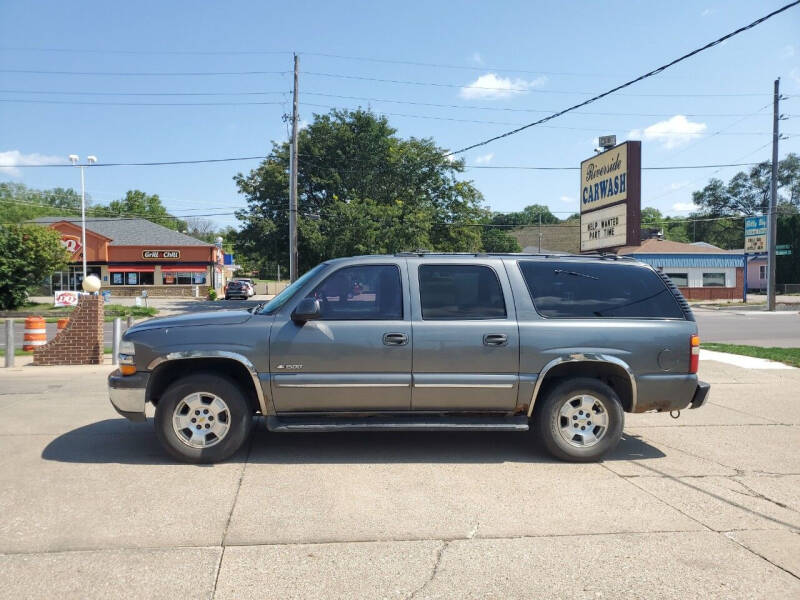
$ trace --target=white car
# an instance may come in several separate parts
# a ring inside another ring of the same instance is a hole
[[[248,297],[251,297],[255,295],[255,284],[252,279],[246,278],[236,278],[235,281],[239,281],[245,283],[248,289]]]

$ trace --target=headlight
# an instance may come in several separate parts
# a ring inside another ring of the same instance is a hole
[[[124,375],[131,375],[136,373],[135,358],[135,348],[134,343],[128,340],[122,340],[120,343],[118,357],[120,368],[120,372]]]

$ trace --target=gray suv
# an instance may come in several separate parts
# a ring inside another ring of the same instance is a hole
[[[120,368],[108,377],[111,401],[118,412],[133,421],[144,421],[147,401],[155,406],[155,428],[160,441],[172,457],[189,462],[215,462],[231,457],[250,435],[255,415],[262,414],[270,432],[440,430],[523,431],[530,429],[553,456],[570,461],[595,461],[613,449],[622,434],[625,412],[672,411],[703,406],[710,386],[697,380],[699,342],[695,320],[687,303],[667,276],[635,260],[608,255],[579,256],[403,253],[395,255],[333,259],[311,269],[267,304],[247,310],[220,311],[149,320],[127,330],[121,343]]]

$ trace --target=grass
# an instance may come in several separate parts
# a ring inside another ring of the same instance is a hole
[[[14,311],[3,311],[7,316],[3,318],[13,317],[14,313],[20,313],[25,316],[39,316],[44,317],[46,322],[51,323],[56,322],[59,318],[69,317],[74,310],[74,307],[56,307],[50,304],[38,303],[27,303]],[[105,321],[113,321],[114,318],[119,317],[124,318],[130,316],[138,318],[147,317],[153,317],[158,313],[158,309],[153,307],[127,306],[119,304],[104,304]],[[24,321],[24,318],[17,318],[18,323]]]
[[[17,348],[15,351],[15,356],[32,356],[34,351],[24,351]],[[112,354],[112,347],[104,347],[104,354]],[[6,353],[5,348],[0,348],[0,357],[4,357]]]
[[[709,350],[729,353],[772,360],[796,367],[800,367],[800,348],[790,348],[768,347],[719,343],[702,343],[702,348]]]

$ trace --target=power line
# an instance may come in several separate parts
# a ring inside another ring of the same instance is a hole
[[[536,121],[457,150],[450,153],[450,155],[458,154],[516,134],[531,127],[536,126],[579,108],[587,105],[650,77],[654,76],[687,59],[719,44],[762,23],[772,17],[800,4],[800,0],[796,0],[764,16],[749,24],[723,36],[674,60],[622,84],[586,100]]]
[[[268,156],[232,157],[208,159],[165,161],[137,162],[101,163],[93,163],[90,168],[99,167],[123,167],[146,166],[159,166],[212,163],[233,162],[238,161],[261,160],[268,158]],[[4,164],[0,164],[0,167],[27,168],[73,167],[73,164],[46,164],[26,165],[18,164],[12,165]]]
[[[0,93],[11,94],[61,95],[82,96],[251,96],[274,95],[282,95],[291,93],[291,90],[277,91],[229,92],[127,92],[69,91],[47,90],[0,90]]]
[[[527,93],[565,95],[588,95],[592,92],[540,89],[529,87],[501,87],[483,86],[436,82],[426,82],[380,78],[356,75],[329,73],[310,71],[303,71],[303,75],[308,75],[332,78],[367,81],[405,85],[425,86],[494,91],[509,93]],[[620,96],[643,97],[734,97],[765,96],[769,95],[762,92],[748,92],[744,93],[663,93],[641,94],[619,94]],[[628,84],[624,84],[600,96],[606,95],[642,79],[638,78]],[[588,101],[578,106],[590,103]]]
[[[279,101],[216,102],[194,102],[190,103],[182,102],[161,103],[147,102],[126,102],[92,101],[48,100],[30,99],[0,99],[0,102],[8,103],[27,104],[79,105],[131,106],[150,106],[154,107],[185,106],[241,106],[264,105],[279,105],[284,103]]]
[[[265,160],[271,156],[261,156],[233,157],[206,159],[163,161],[139,162],[93,163],[90,168],[105,167],[169,166],[174,165],[197,164],[259,160]],[[548,171],[570,171],[580,169],[575,166],[518,166],[464,165],[465,168],[486,169],[510,169]],[[695,169],[747,166],[752,166],[758,163],[726,163],[722,164],[689,165],[652,167],[642,167],[643,170],[672,170]],[[49,164],[0,164],[0,167],[12,168],[61,168],[74,167],[68,163],[62,164]],[[317,158],[313,155],[299,152],[299,156],[309,158]],[[332,165],[328,168],[339,169]],[[353,160],[346,160],[352,164]]]
[[[291,55],[292,51],[276,50],[228,50],[206,51],[184,50],[143,50],[87,49],[65,48],[35,47],[1,47],[0,52],[14,51],[17,52],[48,52],[71,53],[114,54],[143,55],[243,55],[251,54],[270,55],[281,55],[286,54]]]
[[[429,115],[425,115],[380,111],[375,111],[379,114],[409,118],[448,121],[454,122],[484,124],[503,125],[522,125],[523,123],[516,122],[467,119]],[[579,127],[556,125],[550,125],[542,128],[604,133],[608,128],[595,128]],[[304,106],[328,109],[342,109],[342,107],[304,102],[300,104]],[[770,132],[730,132],[722,135],[769,135]],[[669,135],[672,134],[687,135],[685,131],[659,131],[659,134]],[[353,110],[350,107],[345,110]]]
[[[574,224],[569,220],[564,220],[558,223],[546,224],[514,224],[438,222],[430,223],[434,226],[463,227],[485,227],[510,229],[515,230],[533,228],[579,228],[581,224]],[[237,212],[219,212],[200,215],[163,215],[159,216],[147,215],[136,215],[126,212],[126,216],[112,217],[87,217],[87,223],[91,224],[92,220],[97,220],[117,222],[144,219],[155,221],[170,219],[177,220],[194,217],[223,216],[234,216]],[[657,220],[641,221],[642,225],[670,224],[700,222],[712,222],[724,220],[738,220],[745,219],[748,215],[735,214],[710,217],[701,217],[680,219],[668,217]],[[67,215],[48,215],[52,218],[64,217],[64,220],[71,222],[79,222],[79,217]],[[36,224],[29,222],[6,222],[1,225]],[[289,209],[276,208],[269,212],[284,213]],[[551,211],[551,214],[574,214],[574,212],[566,211],[555,212]],[[493,215],[505,215],[514,213],[494,212]]]
[[[551,114],[556,109],[536,109],[469,105],[445,104],[411,101],[359,96],[352,96],[313,92],[306,92],[305,95],[336,98],[341,99],[359,100],[371,102],[382,102],[433,107],[473,110],[518,112]],[[573,114],[577,114],[597,116],[621,116],[654,117],[674,116],[675,112],[667,113],[637,113],[603,112],[574,111]],[[733,117],[750,116],[751,113],[694,113],[680,112],[685,117]]]
[[[547,171],[551,170],[564,171],[578,171],[581,167],[535,167],[531,166],[499,165],[465,165],[465,168],[474,169],[489,169],[512,170],[524,170]],[[753,166],[759,163],[728,163],[726,164],[686,165],[680,166],[641,167],[641,170],[680,170],[717,168],[730,167],[744,167]]]
[[[86,96],[145,96],[187,96],[191,97],[200,96],[244,96],[285,95],[291,93],[291,90],[277,91],[242,91],[220,92],[114,92],[90,91],[32,90],[0,89],[0,93],[11,94]],[[332,94],[319,92],[305,92],[305,95],[372,102],[384,102],[389,103],[452,109],[509,112],[536,113],[549,114],[556,109],[537,109],[436,103],[358,96]],[[594,112],[587,111],[576,111],[572,114],[602,116],[666,117],[675,115],[674,111],[667,113]],[[680,112],[681,115],[688,117],[736,117],[749,116],[754,113],[696,113]],[[795,118],[795,115],[784,115],[786,119]]]
[[[69,75],[92,76],[197,76],[258,75],[278,74],[281,75],[291,73],[291,71],[245,71],[233,72],[229,71],[207,72],[111,72],[89,71],[67,71],[45,70],[10,69],[0,69],[0,73],[40,74],[51,75]]]
[[[610,76],[596,73],[562,72],[555,71],[533,70],[505,67],[458,65],[415,61],[394,59],[385,59],[373,57],[369,57],[312,52],[303,52],[302,55],[348,60],[390,64],[405,65],[446,69],[475,71],[488,72],[507,72],[537,75],[574,76],[585,77],[605,77]]]

